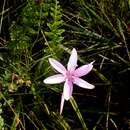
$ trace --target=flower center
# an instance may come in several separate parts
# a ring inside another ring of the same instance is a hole
[[[73,81],[73,73],[69,71],[67,71],[66,73],[66,77],[65,75],[66,79],[67,79],[71,81]]]

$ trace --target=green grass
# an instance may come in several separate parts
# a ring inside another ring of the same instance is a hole
[[[129,42],[130,36],[130,31],[129,27],[130,21],[130,1],[122,0],[86,0],[72,0],[68,1],[56,0],[41,0],[13,1],[12,4],[8,1],[4,0],[0,4],[0,84],[0,130],[23,130],[32,128],[35,130],[111,130],[126,129],[130,126],[129,122],[130,118],[129,99],[129,92],[130,60]],[[56,58],[64,64],[67,64],[70,52],[74,47],[78,52],[78,64],[82,65],[95,60],[94,67],[91,73],[83,78],[87,81],[95,85],[95,90],[87,90],[81,89],[75,86],[73,96],[70,100],[70,102],[65,102],[64,110],[62,115],[59,114],[60,99],[63,88],[63,84],[53,85],[44,85],[43,80],[47,77],[55,73],[51,66],[49,65],[48,60],[49,57]]]

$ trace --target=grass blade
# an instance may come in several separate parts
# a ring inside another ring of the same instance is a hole
[[[70,102],[72,106],[78,117],[81,123],[84,130],[88,130],[88,129],[82,116],[82,114],[81,114],[77,104],[74,98],[72,96],[70,99]]]

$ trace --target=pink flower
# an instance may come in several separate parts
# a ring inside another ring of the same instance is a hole
[[[95,86],[91,84],[90,84],[82,79],[78,77],[81,77],[87,74],[92,70],[94,61],[88,64],[82,66],[76,69],[77,65],[77,53],[76,49],[73,49],[71,53],[71,55],[69,59],[69,61],[67,65],[67,69],[59,62],[57,60],[50,58],[49,59],[50,64],[61,74],[57,74],[49,77],[44,80],[44,83],[49,84],[55,84],[65,82],[64,84],[63,93],[61,97],[60,114],[62,113],[63,108],[64,104],[64,100],[67,100],[68,101],[72,95],[73,89],[73,84],[75,84],[79,86],[80,87],[89,89],[93,89]]]

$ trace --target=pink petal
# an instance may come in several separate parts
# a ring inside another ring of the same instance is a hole
[[[95,87],[95,86],[91,84],[80,78],[75,77],[73,83],[83,88],[90,89],[96,88]]]
[[[49,77],[44,80],[44,83],[49,84],[54,84],[61,83],[65,81],[65,77],[61,74],[56,74],[58,75],[54,75]]]
[[[69,71],[73,70],[71,71],[75,70],[76,66],[77,68],[77,53],[76,49],[73,49],[71,53],[71,55],[68,62],[67,68]]]
[[[61,115],[63,110],[64,102],[65,101],[64,98],[63,93],[61,97],[61,98],[60,111],[60,115]]]
[[[67,79],[64,85],[63,94],[65,100],[69,100],[72,94],[73,88],[73,86],[72,81],[68,80]]]
[[[95,62],[91,62],[91,63],[84,65],[80,67],[74,71],[74,76],[79,77],[83,76],[87,74],[92,70],[93,66],[93,63]]]
[[[56,60],[52,58],[49,58],[49,61],[52,66],[59,72],[63,74],[66,72],[66,68],[59,62]]]

